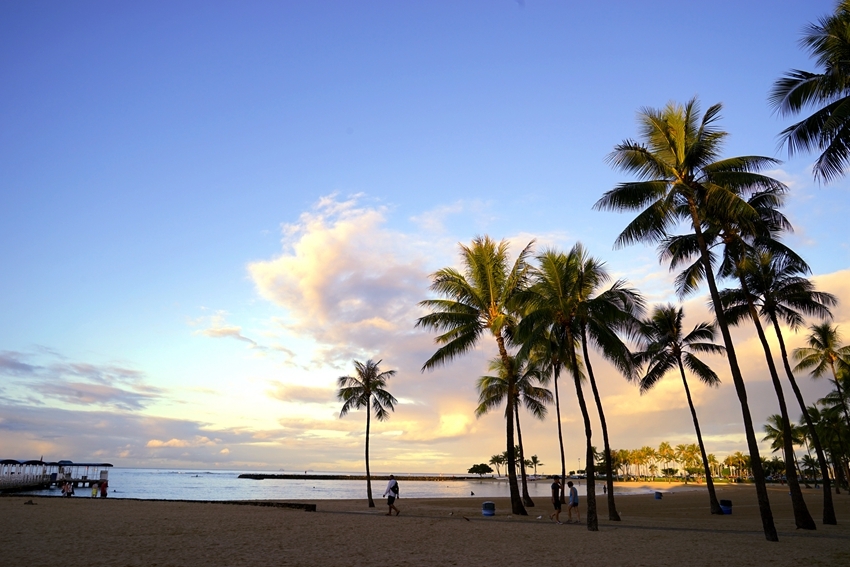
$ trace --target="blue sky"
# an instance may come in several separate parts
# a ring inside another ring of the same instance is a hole
[[[611,249],[629,216],[590,210],[601,194],[626,178],[604,163],[616,143],[636,135],[636,111],[698,96],[704,108],[722,101],[727,155],[760,154],[786,160],[773,174],[791,187],[787,211],[798,232],[788,240],[808,260],[825,289],[846,299],[848,180],[820,187],[811,180],[812,155],[787,160],[775,136],[790,120],[773,115],[766,98],[772,82],[790,68],[815,69],[797,43],[803,26],[832,10],[832,1],[715,2],[708,6],[666,2],[497,2],[7,2],[0,6],[0,283],[0,453],[10,457],[106,458],[123,465],[358,469],[362,453],[362,414],[337,420],[332,388],[335,377],[351,372],[351,359],[379,358],[398,371],[392,390],[403,402],[390,421],[377,427],[373,455],[378,470],[461,470],[504,449],[499,416],[474,419],[474,379],[485,371],[492,344],[438,372],[421,375],[418,369],[431,352],[431,337],[412,328],[432,270],[456,262],[457,245],[479,234],[569,248],[577,239],[657,302],[671,298],[670,277],[649,248]],[[678,389],[641,397],[611,371],[602,384],[615,447],[636,447],[664,440],[690,442],[692,429]],[[742,426],[730,384],[701,397],[711,453],[743,450]],[[553,419],[528,425],[529,451],[554,464],[557,450]],[[756,355],[747,379],[756,393],[768,383]],[[768,395],[753,411],[757,422],[776,410]],[[810,399],[824,395],[826,384],[806,382]],[[689,302],[695,318],[705,314],[703,296]],[[568,448],[581,457],[580,428]],[[850,323],[843,305],[835,320]]]

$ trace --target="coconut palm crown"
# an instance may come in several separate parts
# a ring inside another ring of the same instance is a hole
[[[801,44],[815,59],[822,72],[818,73],[794,69],[775,82],[769,97],[770,104],[781,116],[795,116],[812,109],[812,113],[801,120],[784,129],[780,134],[780,143],[787,148],[788,154],[792,156],[802,151],[821,152],[813,167],[814,178],[824,182],[833,181],[843,176],[850,161],[850,1],[842,0],[838,4],[833,14],[820,18],[817,23],[810,24],[805,28]]]

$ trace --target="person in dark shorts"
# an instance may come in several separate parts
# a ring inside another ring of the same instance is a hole
[[[392,511],[396,512],[396,516],[400,514],[400,510],[394,506],[394,502],[399,496],[399,486],[393,475],[390,475],[387,487],[383,496],[387,497],[388,511],[387,516],[392,515]]]
[[[577,515],[577,519],[575,523],[580,523],[581,521],[579,506],[579,500],[577,490],[573,485],[572,481],[570,481],[566,484],[569,488],[568,515],[567,523],[572,523],[572,512],[574,508]]]
[[[562,523],[559,518],[561,511],[561,507],[560,492],[561,486],[559,477],[555,476],[551,487],[551,498],[554,509],[554,512],[549,517],[560,525]]]

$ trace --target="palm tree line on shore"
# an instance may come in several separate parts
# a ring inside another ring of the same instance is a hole
[[[643,108],[638,112],[639,136],[617,144],[607,160],[616,169],[634,177],[603,193],[594,210],[636,213],[615,240],[615,248],[639,244],[657,245],[660,262],[676,273],[675,290],[681,300],[706,287],[714,321],[697,324],[690,333],[684,333],[682,308],[674,305],[656,306],[647,318],[644,298],[624,281],[611,282],[602,261],[589,255],[579,242],[568,253],[550,247],[535,255],[532,240],[511,260],[508,243],[483,235],[460,247],[460,268],[447,267],[432,273],[430,290],[436,295],[419,303],[425,314],[416,321],[416,326],[436,333],[437,351],[422,365],[423,372],[443,366],[485,344],[495,349],[491,369],[498,375],[479,378],[478,416],[504,403],[506,451],[490,463],[504,467],[509,481],[512,514],[524,515],[533,504],[525,487],[527,462],[521,440],[520,407],[543,419],[548,404],[555,404],[562,477],[566,472],[560,410],[561,378],[570,378],[584,424],[587,485],[587,528],[598,530],[595,489],[597,465],[605,474],[609,520],[619,521],[612,484],[615,470],[635,466],[652,475],[659,459],[677,462],[686,473],[704,477],[709,487],[710,513],[721,514],[712,486],[712,472],[718,475],[720,463],[706,450],[687,378],[689,374],[711,387],[720,384],[716,373],[698,355],[724,355],[740,406],[747,451],[728,456],[722,463],[754,480],[765,539],[779,541],[766,488],[767,472],[781,462],[789,485],[797,529],[816,529],[797,481],[798,466],[793,447],[801,437],[817,458],[807,452],[809,466],[816,462],[823,486],[823,524],[836,524],[831,494],[850,479],[850,413],[847,408],[847,388],[850,377],[850,347],[841,346],[837,329],[829,324],[837,298],[814,288],[807,276],[812,272],[803,259],[781,241],[793,229],[782,211],[788,187],[765,173],[780,163],[765,156],[722,157],[722,145],[728,134],[717,126],[722,105],[715,104],[702,113],[696,97],[684,104],[671,102],[661,109]],[[769,101],[783,115],[799,114],[812,105],[825,105],[781,134],[790,155],[802,150],[820,150],[814,177],[827,182],[843,175],[850,158],[850,2],[845,0],[827,17],[808,27],[802,43],[826,70],[820,74],[794,70],[776,82]],[[599,385],[594,373],[591,351],[606,359],[644,394],[670,370],[681,377],[698,443],[660,447],[651,465],[638,464],[650,448],[627,454],[611,449]],[[768,437],[782,458],[762,458],[744,379],[730,327],[747,323],[756,329],[780,412],[770,418]],[[809,369],[814,377],[829,376],[836,390],[813,405],[806,405],[794,375]],[[766,333],[771,328],[779,342],[784,378],[789,382],[802,415],[800,426],[792,424],[779,371]],[[809,346],[787,354],[782,324],[797,333],[809,317],[821,320],[810,327]],[[370,389],[360,384],[357,396],[349,395],[343,410],[368,406]],[[588,394],[602,429],[603,450],[598,464]],[[385,400],[373,408],[378,419],[385,419],[393,406]],[[369,415],[367,411],[367,477]]]

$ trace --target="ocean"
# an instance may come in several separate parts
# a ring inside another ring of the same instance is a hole
[[[109,498],[183,500],[307,500],[350,499],[366,498],[366,481],[330,479],[326,480],[268,479],[262,480],[238,479],[240,473],[280,474],[280,471],[242,471],[198,469],[194,470],[113,468],[109,472]],[[473,496],[484,498],[510,497],[506,476],[500,480],[479,479],[440,481],[408,481],[403,474],[396,473],[400,488],[400,498],[448,498]],[[529,495],[534,499],[549,498],[551,479],[542,478],[528,482]],[[373,499],[380,499],[386,487],[386,480],[372,480]],[[652,492],[646,487],[635,486],[627,488],[618,487],[618,494],[635,494]],[[58,487],[49,490],[33,491],[25,494],[62,496]],[[77,488],[75,497],[90,497],[90,488]],[[580,494],[586,494],[585,481],[574,480]],[[601,483],[597,481],[597,494],[603,493]],[[362,472],[349,473],[329,472],[325,474],[362,474]],[[321,474],[311,470],[309,474]]]

